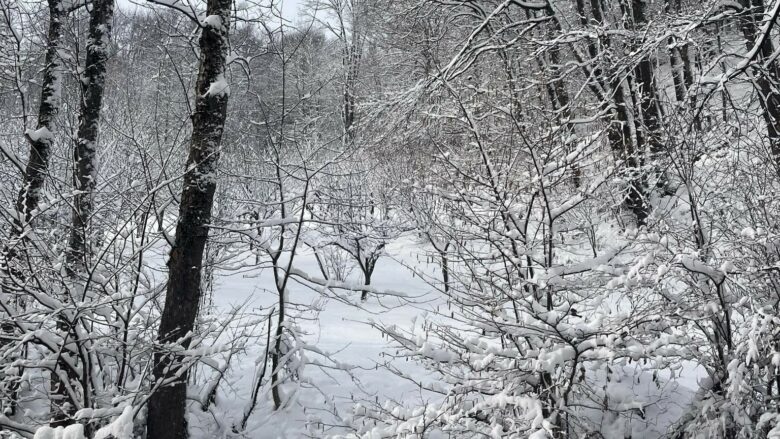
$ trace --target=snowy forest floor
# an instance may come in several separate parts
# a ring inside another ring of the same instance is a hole
[[[288,401],[282,409],[274,411],[268,387],[261,393],[245,432],[238,434],[230,430],[240,421],[251,395],[257,364],[262,364],[265,353],[265,336],[258,337],[241,355],[232,359],[230,368],[220,387],[215,404],[205,413],[194,400],[190,412],[190,430],[195,439],[245,437],[263,439],[336,436],[350,433],[349,425],[356,403],[381,405],[390,400],[408,406],[422,406],[435,402],[438,396],[425,391],[382,365],[390,364],[395,370],[426,382],[429,372],[416,363],[391,357],[397,351],[370,323],[375,321],[407,328],[432,317],[429,313],[446,305],[444,297],[419,274],[436,279],[439,267],[428,260],[425,249],[408,235],[390,244],[385,255],[377,265],[372,284],[378,290],[402,292],[412,298],[406,300],[395,297],[370,295],[366,303],[359,300],[360,292],[348,292],[346,302],[325,297],[320,292],[299,283],[290,284],[288,300],[299,310],[293,312],[300,341],[328,355],[334,362],[329,362],[310,352],[297,382],[285,384],[282,390]],[[670,381],[668,373],[656,380],[638,365],[623,366],[623,377],[634,380],[633,395],[624,395],[627,405],[636,399],[657,401],[643,413],[638,415],[629,428],[643,437],[658,437],[681,416],[694,394],[701,374],[692,369],[675,372],[676,379]],[[245,311],[264,317],[278,304],[270,267],[216,272],[213,291],[213,305],[217,314],[243,304]],[[320,274],[312,252],[303,252],[297,256],[295,267],[311,275]],[[609,432],[607,413],[594,412]],[[348,279],[360,284],[359,271],[353,271]],[[189,393],[197,395],[204,389],[196,383]],[[319,368],[317,362],[325,363],[335,367]],[[204,373],[195,382],[203,382]]]
[[[396,375],[380,365],[392,360],[386,353],[392,352],[386,339],[370,325],[371,321],[395,324],[404,327],[412,326],[419,316],[444,302],[440,294],[416,273],[435,275],[436,265],[427,263],[425,253],[409,236],[388,245],[387,254],[378,262],[371,284],[378,289],[402,292],[413,299],[407,301],[396,297],[370,295],[367,301],[360,303],[360,292],[349,292],[351,304],[323,297],[319,292],[298,283],[291,283],[289,290],[289,302],[320,310],[316,316],[313,312],[297,313],[296,325],[304,343],[326,352],[343,367],[355,366],[350,375],[341,370],[322,369],[309,363],[298,380],[312,384],[299,386],[288,384],[284,387],[285,393],[298,392],[281,412],[273,412],[270,394],[261,395],[257,407],[249,421],[246,436],[254,438],[322,437],[345,432],[338,427],[339,420],[350,416],[354,405],[359,401],[382,402],[389,399],[422,405],[436,396],[421,392],[417,385]],[[210,413],[204,413],[194,403],[191,412],[191,432],[196,438],[237,437],[229,430],[240,418],[250,394],[255,370],[255,359],[264,357],[265,347],[264,337],[235,360]],[[212,304],[222,313],[246,303],[246,309],[265,316],[278,299],[273,287],[273,276],[270,267],[236,272],[216,272]],[[314,255],[309,251],[297,256],[295,267],[309,274],[320,275]],[[417,364],[401,360],[392,362],[395,367],[418,378],[425,376],[426,371]],[[351,273],[350,279],[360,283],[359,269]]]

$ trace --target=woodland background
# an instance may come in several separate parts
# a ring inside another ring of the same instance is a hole
[[[157,0],[117,4],[110,0],[0,0],[0,437],[70,438],[302,437],[559,438],[780,438],[780,73],[777,22],[780,0],[307,0],[294,18],[281,5],[241,0]]]

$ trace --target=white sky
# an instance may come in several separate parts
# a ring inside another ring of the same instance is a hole
[[[298,13],[298,10],[300,6],[301,0],[283,0],[282,9],[282,13],[285,18],[291,20],[297,17]]]

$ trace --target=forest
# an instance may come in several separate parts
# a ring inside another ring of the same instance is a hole
[[[780,439],[780,57],[779,0],[297,0],[67,0],[0,0],[0,438],[67,439],[307,438]]]

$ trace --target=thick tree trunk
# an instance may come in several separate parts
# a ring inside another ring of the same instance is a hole
[[[639,108],[642,119],[640,130],[642,130],[645,138],[652,154],[659,154],[663,152],[664,146],[660,138],[660,111],[659,111],[653,69],[651,62],[648,58],[643,58],[635,69],[635,77],[637,78],[639,89]]]
[[[25,133],[30,145],[30,152],[24,178],[24,185],[17,199],[17,210],[25,224],[30,222],[32,218],[32,212],[38,207],[42,189],[47,172],[55,128],[54,120],[59,111],[59,107],[62,81],[62,63],[58,53],[62,34],[62,22],[65,17],[61,0],[49,0],[49,19],[47,39],[47,47],[36,131]]]
[[[220,145],[224,127],[229,91],[225,77],[228,46],[231,0],[208,0],[207,13],[200,38],[200,65],[196,88],[196,107],[192,119],[193,129],[186,173],[184,179],[175,239],[168,264],[169,274],[166,297],[158,335],[159,344],[179,343],[186,348],[190,339],[183,339],[194,327],[201,295],[201,270],[216,185],[216,176]],[[153,371],[155,382],[164,384],[150,396],[148,407],[147,437],[158,439],[183,439],[188,437],[186,415],[186,386],[189,372],[179,373],[179,358],[161,347],[155,352]]]
[[[754,71],[755,76],[754,83],[760,95],[759,100],[762,109],[762,113],[767,129],[771,150],[776,166],[780,167],[780,93],[776,87],[780,82],[780,73],[776,61],[772,59],[774,49],[771,38],[767,37],[763,39],[756,55],[756,61],[763,61],[772,60],[763,68],[759,68]],[[740,3],[744,9],[743,15],[740,19],[741,27],[748,51],[752,50],[761,38],[761,24],[764,19],[766,11],[762,0],[741,0]],[[765,32],[770,33],[774,24],[774,20],[767,28]]]
[[[677,48],[678,40],[676,36],[671,36],[667,39],[669,47],[672,47],[669,51],[670,66],[672,75],[676,100],[679,105],[683,105],[686,99],[686,95],[693,83],[693,74],[689,56],[688,43],[684,42]],[[696,107],[697,107],[695,94],[689,97],[689,108],[694,112],[694,128],[700,131],[701,127],[700,119],[697,115]],[[664,6],[665,14],[670,15],[675,12],[680,13],[680,2],[671,0],[665,0]],[[720,40],[720,32],[719,27],[716,33],[719,42]],[[719,46],[719,53],[723,51]]]
[[[551,73],[551,84],[548,85],[548,93],[550,97],[552,108],[555,113],[556,120],[563,129],[561,136],[565,142],[569,143],[574,132],[574,127],[571,121],[571,113],[570,98],[566,87],[566,83],[561,74],[562,59],[560,47],[554,44],[549,51],[550,55],[548,69]],[[581,183],[582,171],[577,163],[572,163],[572,182],[575,187],[580,187]],[[553,39],[562,32],[558,21],[551,20],[552,25],[548,29],[548,38]],[[549,1],[545,10],[545,14],[550,17],[554,16],[555,12]],[[567,153],[572,151],[571,145],[566,145]]]
[[[638,225],[644,225],[649,215],[650,209],[647,199],[647,186],[642,173],[642,152],[637,150],[632,139],[629,121],[629,117],[621,83],[613,84],[616,121],[611,124],[608,130],[608,137],[614,153],[623,160],[628,172],[628,184],[625,202],[628,209],[632,211],[637,220]]]
[[[66,253],[66,271],[71,278],[75,279],[86,269],[87,247],[87,227],[93,208],[93,193],[96,182],[96,145],[105,79],[113,16],[114,0],[94,0],[90,15],[84,74],[81,79],[82,89],[77,137],[73,153],[73,182],[75,194],[73,201],[72,221],[69,241]],[[55,378],[52,382],[52,426],[71,424],[76,405],[70,400],[64,383]],[[62,363],[57,369],[65,371],[72,386],[77,389],[81,385],[86,400],[88,391],[75,373],[73,369]],[[72,322],[66,321],[67,317],[63,315],[56,325],[63,335],[72,333]],[[82,369],[84,376],[88,376],[88,364],[84,364]]]
[[[5,270],[10,282],[12,277],[21,278],[21,273],[17,266],[20,256],[16,247],[19,238],[32,220],[33,211],[38,208],[42,189],[48,170],[51,147],[53,142],[54,120],[59,110],[62,70],[62,64],[58,52],[62,35],[62,22],[65,17],[61,0],[49,0],[49,17],[46,52],[36,130],[26,132],[25,136],[31,146],[27,165],[23,177],[24,181],[16,202],[17,217],[15,218],[10,240],[5,251]],[[10,396],[9,405],[2,407],[5,413],[15,414],[16,387],[7,391]],[[7,334],[14,333],[14,325],[10,322],[2,324],[2,331]],[[4,283],[1,290],[4,294],[10,292],[14,287]],[[19,311],[24,308],[24,304],[17,300],[14,304]]]
[[[22,234],[24,229],[32,219],[33,212],[38,206],[45,177],[48,172],[49,159],[53,142],[54,120],[59,110],[62,69],[61,61],[58,53],[62,32],[62,21],[65,17],[60,0],[51,0],[49,4],[50,18],[47,39],[47,47],[36,131],[29,130],[24,134],[30,145],[30,151],[28,161],[23,178],[23,185],[17,197],[16,206],[18,215],[14,220],[14,226],[11,232],[11,241],[5,250],[7,275],[18,275],[15,265],[19,256],[15,247],[16,241]],[[8,289],[8,285],[3,285],[4,292]]]
[[[97,171],[96,166],[96,146],[105,80],[106,68],[113,16],[114,0],[95,0],[90,11],[89,34],[87,39],[85,70],[81,79],[82,91],[77,137],[73,152],[73,182],[75,193],[73,201],[72,222],[66,260],[66,270],[73,276],[86,269],[87,247],[87,231],[89,220],[93,210],[93,194],[96,184]]]

